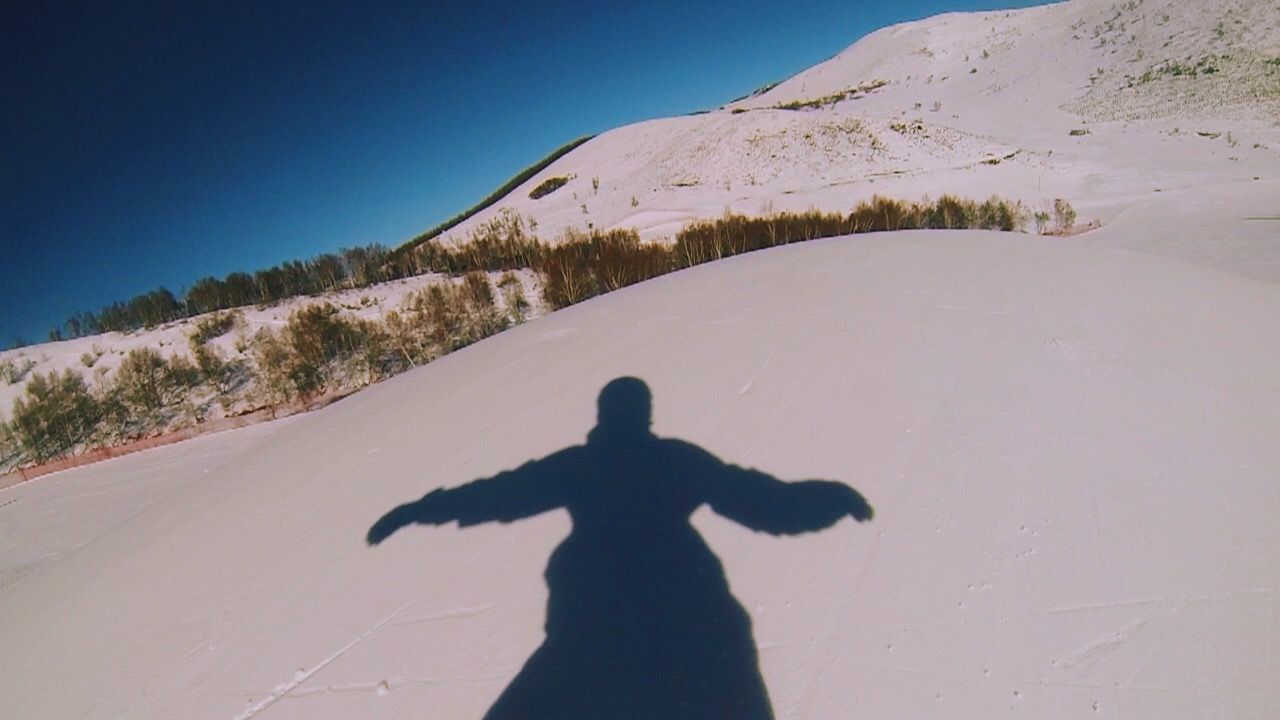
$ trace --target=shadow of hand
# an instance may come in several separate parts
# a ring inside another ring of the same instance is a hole
[[[874,515],[874,510],[863,496],[857,491],[847,486],[842,486],[847,489],[847,496],[845,500],[848,510],[849,515],[859,522],[863,522],[871,520]]]
[[[803,483],[812,488],[814,492],[820,494],[821,499],[814,498],[817,502],[839,510],[839,515],[847,515],[860,522],[870,521],[874,515],[874,510],[863,496],[855,489],[842,483],[823,480],[814,480]]]
[[[413,522],[413,512],[415,503],[408,503],[396,507],[379,518],[369,530],[366,537],[367,545],[376,546],[399,529]]]
[[[443,489],[436,489],[416,501],[397,506],[377,520],[366,535],[366,542],[371,546],[377,545],[401,528],[416,523],[420,524],[439,525],[459,518],[455,515],[456,504],[450,501],[451,495]]]

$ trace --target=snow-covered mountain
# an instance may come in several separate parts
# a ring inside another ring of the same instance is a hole
[[[1280,126],[1280,13],[1266,0],[1133,0],[1074,0],[1025,10],[942,15],[873,32],[833,58],[760,93],[705,114],[655,120],[608,131],[559,159],[496,205],[449,232],[450,239],[463,242],[471,229],[507,207],[537,220],[540,233],[551,237],[565,227],[637,227],[645,237],[672,236],[688,220],[717,216],[727,209],[753,214],[769,209],[846,209],[874,194],[911,198],[948,192],[982,198],[994,193],[1043,208],[1060,196],[1073,203],[1084,219],[1112,220],[1147,208],[1155,220],[1219,192],[1268,204],[1280,194]],[[1232,248],[1203,251],[1174,244],[1156,251],[1191,256],[1234,271],[1280,279],[1270,260],[1264,272]],[[553,176],[570,178],[567,184],[536,200],[528,193]],[[791,111],[776,108],[805,102],[818,105]]]

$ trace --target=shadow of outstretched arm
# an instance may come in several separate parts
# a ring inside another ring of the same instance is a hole
[[[776,535],[805,533],[824,529],[848,516],[862,523],[873,518],[874,511],[864,497],[854,489],[842,483],[824,480],[785,482],[765,473],[732,465],[722,465],[710,489],[709,505],[715,512],[753,530]]]
[[[513,470],[502,472],[490,478],[482,478],[458,487],[435,489],[416,501],[400,505],[383,515],[368,531],[366,540],[369,545],[377,545],[401,528],[413,524],[440,525],[456,521],[461,527],[487,522],[510,522],[546,512],[564,504],[560,466],[566,462],[562,452],[541,460],[531,461]]]

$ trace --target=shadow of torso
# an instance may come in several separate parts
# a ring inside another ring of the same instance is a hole
[[[485,718],[688,718],[772,718],[769,700],[759,671],[749,616],[731,594],[721,563],[690,523],[690,515],[713,495],[724,464],[692,444],[646,435],[613,436],[594,432],[586,445],[563,450],[539,462],[546,478],[573,519],[573,530],[551,556],[545,575],[549,590],[545,639]]]

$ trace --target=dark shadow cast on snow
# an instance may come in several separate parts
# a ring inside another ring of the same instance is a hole
[[[705,502],[716,512],[753,530],[779,535],[817,531],[849,516],[860,521],[872,518],[872,509],[860,494],[842,483],[818,480],[786,483],[762,472],[727,464],[693,444],[651,434],[651,395],[645,383],[635,378],[618,378],[600,392],[598,422],[584,445],[571,447],[492,477],[429,493],[419,500],[396,507],[371,526],[366,540],[374,546],[409,524],[510,522],[563,507],[571,514],[573,531],[552,553],[545,574],[549,592],[544,641],[486,714],[487,720],[621,718],[688,720],[773,718],[773,713],[759,668],[749,615],[730,592],[722,564],[690,523],[690,515]]]

